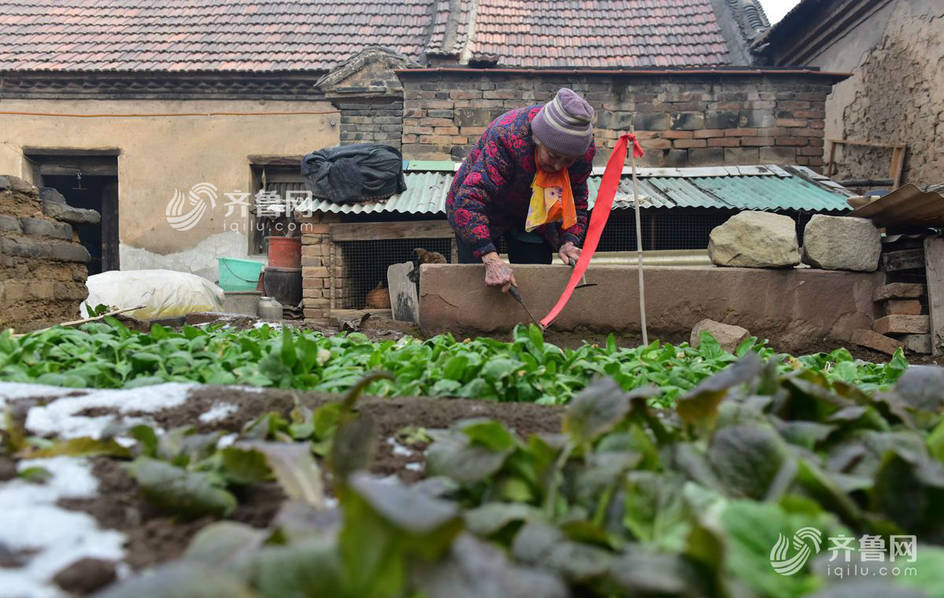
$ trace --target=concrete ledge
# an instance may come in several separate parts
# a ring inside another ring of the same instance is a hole
[[[695,323],[706,318],[745,327],[754,335],[776,341],[776,346],[787,350],[826,337],[848,342],[853,330],[870,328],[879,314],[872,295],[884,282],[884,274],[806,269],[769,269],[698,267],[645,267],[648,326],[654,334],[688,332]],[[485,332],[502,331],[529,320],[526,314],[510,297],[484,285],[484,266],[473,265],[421,265],[420,304],[420,326],[427,332],[470,329]],[[578,290],[552,327],[563,330],[585,327],[603,331],[639,330],[637,271],[633,266],[599,266],[589,269],[587,282],[599,285]],[[522,296],[538,319],[552,308],[570,275],[569,266],[515,265],[515,274]]]

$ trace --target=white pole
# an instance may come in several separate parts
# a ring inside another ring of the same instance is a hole
[[[637,243],[638,269],[638,280],[639,294],[640,316],[643,345],[649,345],[647,330],[645,300],[644,278],[643,269],[643,252],[641,234],[641,227],[640,206],[636,166],[636,159],[633,153],[633,148],[631,145],[629,149],[631,161],[635,211],[635,219]]]

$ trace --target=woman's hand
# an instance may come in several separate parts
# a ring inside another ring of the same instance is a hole
[[[577,247],[571,242],[564,242],[559,249],[559,255],[564,264],[569,264],[572,259],[575,263],[578,260],[581,254],[581,248]]]
[[[482,260],[485,266],[485,285],[492,287],[500,287],[503,292],[507,292],[511,285],[517,284],[513,274],[512,268],[499,257],[497,253],[493,252],[482,256]]]

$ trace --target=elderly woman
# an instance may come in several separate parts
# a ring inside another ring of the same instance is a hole
[[[591,122],[594,109],[573,90],[562,88],[548,104],[524,107],[505,113],[490,124],[457,172],[447,197],[446,208],[449,221],[456,233],[460,263],[485,263],[485,284],[507,291],[515,281],[511,267],[500,259],[495,243],[503,234],[508,244],[508,255],[512,263],[550,263],[555,250],[565,263],[578,258],[587,226],[587,180],[595,151]]]

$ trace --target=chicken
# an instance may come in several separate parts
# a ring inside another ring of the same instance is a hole
[[[413,259],[414,268],[408,276],[409,280],[417,285],[417,292],[419,289],[419,273],[421,264],[443,264],[447,263],[446,258],[440,253],[433,251],[429,251],[422,248],[415,248],[413,252],[415,257]]]
[[[378,282],[377,286],[366,294],[366,307],[372,309],[389,309],[391,306],[389,291],[385,288],[383,286],[382,282]]]
[[[433,251],[429,251],[422,248],[415,248],[414,251],[416,258],[414,258],[414,263],[417,267],[421,264],[427,263],[434,264],[442,264],[447,263],[446,258],[440,253]]]

